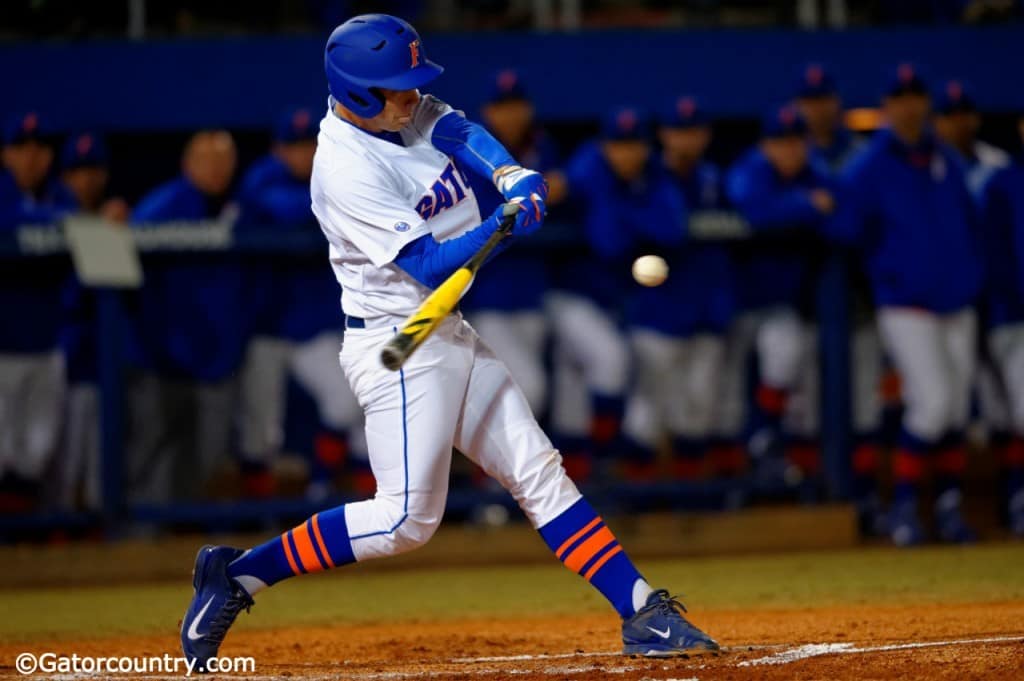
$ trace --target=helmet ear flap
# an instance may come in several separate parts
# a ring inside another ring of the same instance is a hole
[[[381,112],[384,107],[384,100],[379,94],[371,89],[360,88],[357,86],[351,86],[344,89],[341,99],[344,106],[358,115],[365,118],[371,118]]]

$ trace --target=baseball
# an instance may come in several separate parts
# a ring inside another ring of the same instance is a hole
[[[643,286],[654,287],[663,283],[667,277],[669,272],[669,268],[667,263],[662,257],[655,255],[645,255],[636,259],[632,266],[632,274],[635,280]]]

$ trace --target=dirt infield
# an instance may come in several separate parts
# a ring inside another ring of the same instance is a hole
[[[1021,679],[1024,668],[1024,602],[914,606],[870,605],[797,610],[712,611],[695,615],[695,621],[714,634],[727,649],[721,656],[667,660],[650,660],[618,656],[617,620],[611,616],[552,617],[513,619],[468,619],[429,623],[413,621],[249,631],[243,623],[233,631],[221,652],[226,656],[253,656],[256,666],[255,678],[387,680],[392,679],[596,679],[922,679]],[[0,644],[0,678],[20,678],[12,664],[21,652],[138,657],[177,654],[176,631],[165,635],[62,641],[58,644]]]

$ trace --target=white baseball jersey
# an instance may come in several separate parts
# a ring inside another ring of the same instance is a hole
[[[343,290],[342,303],[345,314],[370,319],[403,319],[415,311],[430,291],[391,262],[405,245],[426,234],[432,234],[439,242],[459,235],[483,222],[477,202],[466,178],[459,173],[450,157],[433,146],[430,141],[435,123],[454,109],[430,95],[424,95],[414,110],[412,122],[401,131],[402,146],[359,129],[333,113],[333,99],[321,124],[311,181],[312,208],[330,244],[330,260],[336,277]]]

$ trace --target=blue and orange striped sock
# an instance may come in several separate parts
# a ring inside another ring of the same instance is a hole
[[[246,552],[228,566],[228,574],[242,585],[251,595],[288,577],[338,567],[355,561],[346,524],[344,506],[340,506],[315,515],[291,530]]]
[[[556,555],[569,569],[581,575],[604,595],[624,619],[632,616],[650,593],[650,588],[630,560],[610,530],[605,525],[602,519],[582,497],[578,502],[539,529],[541,536]]]

